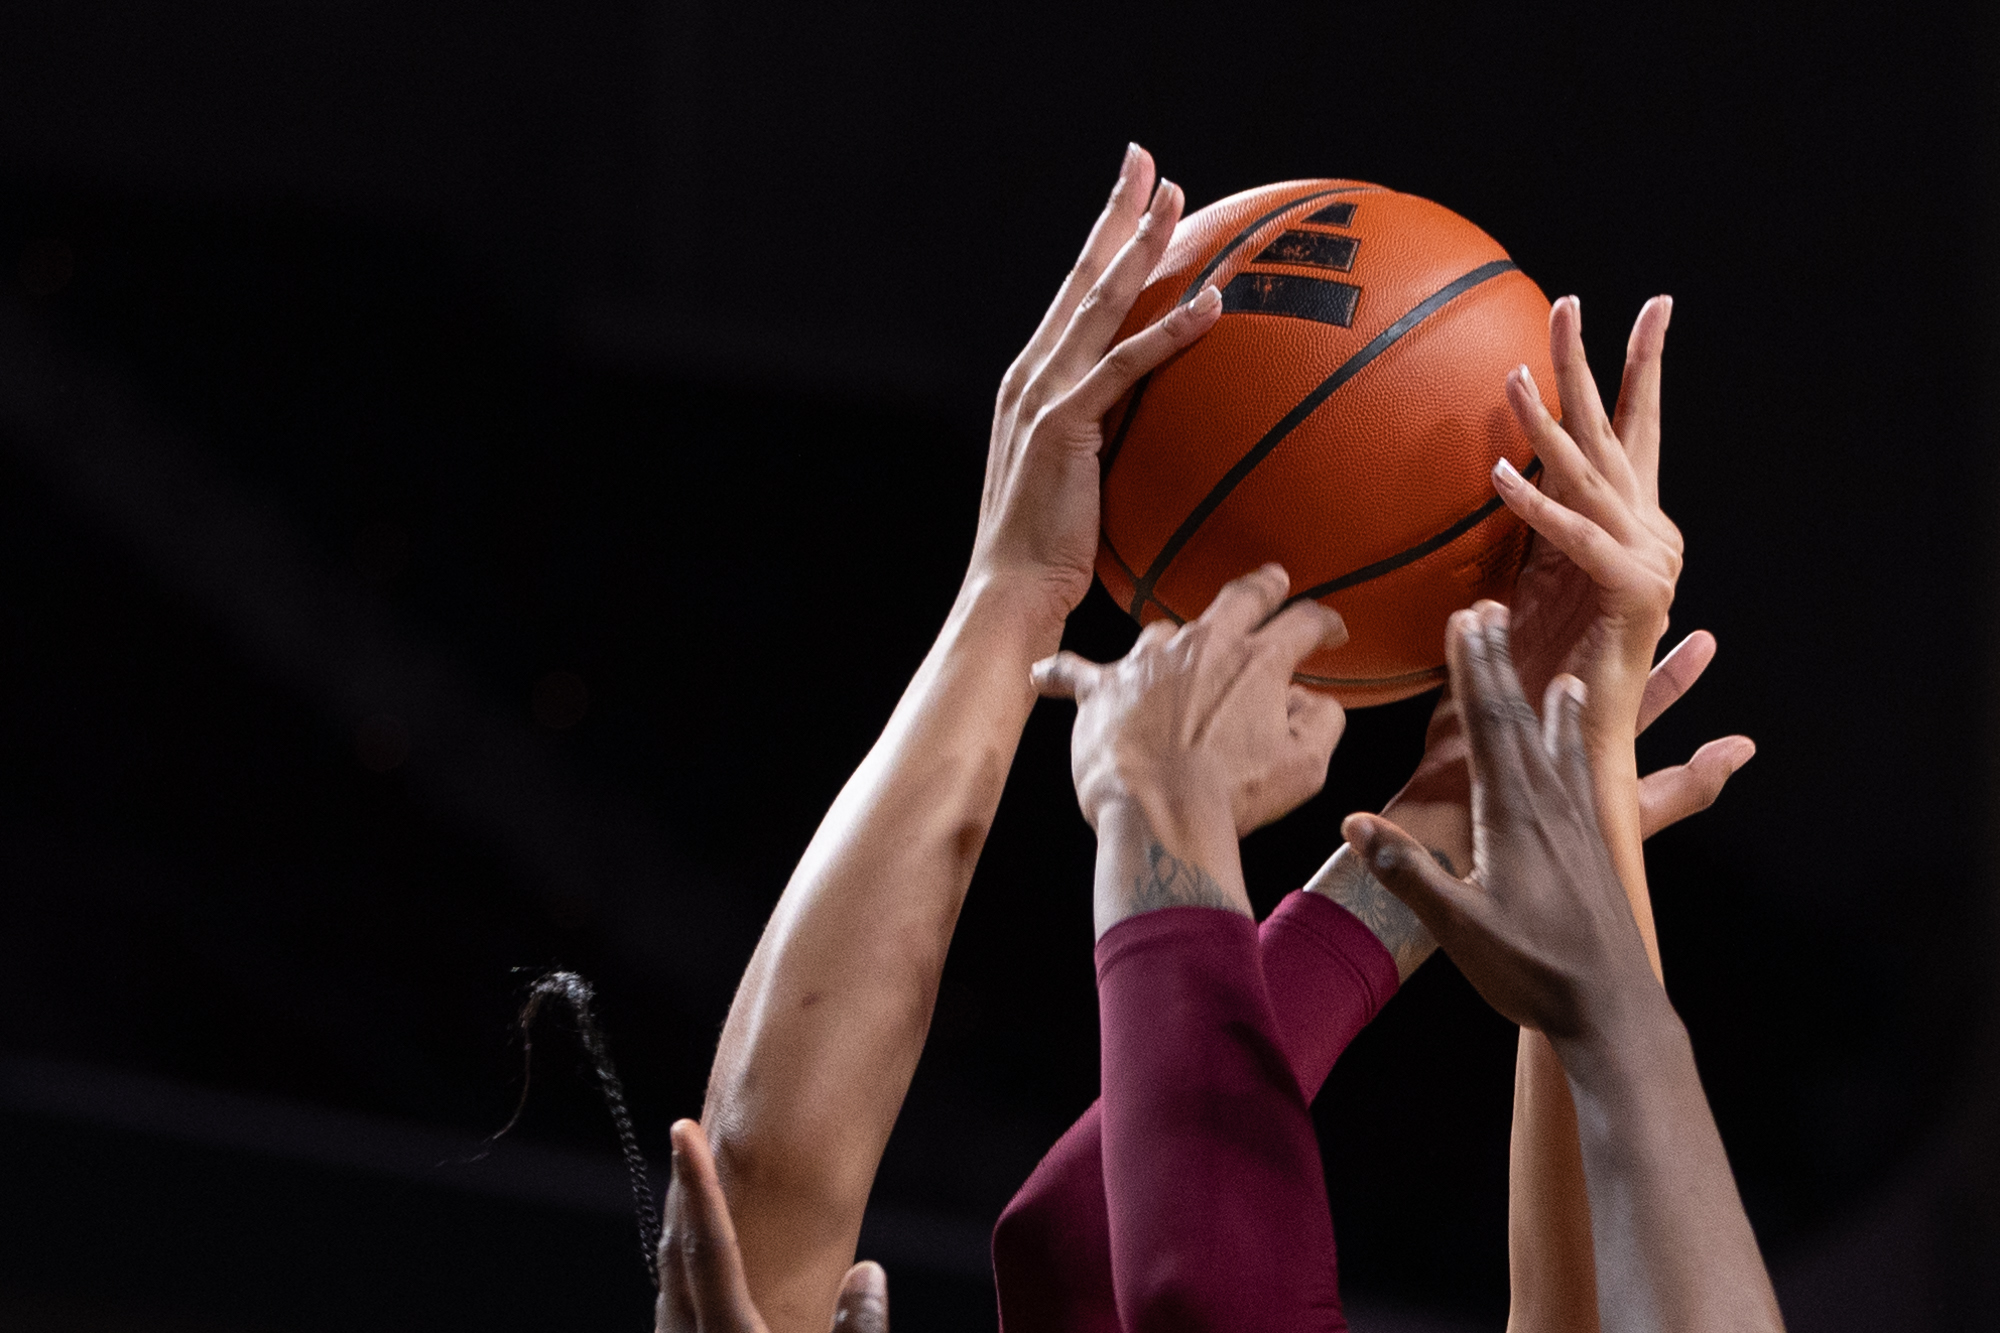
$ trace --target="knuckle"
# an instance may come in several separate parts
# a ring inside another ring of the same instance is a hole
[[[1521,699],[1483,697],[1473,701],[1471,711],[1478,720],[1490,727],[1496,728],[1517,727],[1533,728],[1539,726],[1539,720],[1530,706]]]
[[[998,392],[998,400],[1003,407],[1019,400],[1025,390],[1030,378],[1030,373],[1022,359],[1016,359],[1007,369],[1001,379]]]

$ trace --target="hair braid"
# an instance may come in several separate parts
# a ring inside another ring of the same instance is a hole
[[[589,1056],[616,1131],[629,1174],[643,1262],[651,1282],[658,1291],[657,1252],[661,1235],[661,1219],[654,1200],[646,1159],[641,1153],[623,1088],[592,1008],[595,993],[589,982],[572,971],[552,971],[534,981],[518,1018],[523,1044],[524,1070],[521,1096],[508,1122],[488,1140],[498,1140],[514,1127],[526,1107],[532,1073],[533,1026],[544,999],[552,995],[566,1000],[573,1014],[579,1036]]]

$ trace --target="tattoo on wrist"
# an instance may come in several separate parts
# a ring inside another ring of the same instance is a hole
[[[1200,906],[1236,910],[1235,905],[1214,878],[1200,866],[1176,857],[1157,841],[1149,841],[1147,851],[1148,867],[1133,879],[1130,915],[1176,906]]]
[[[1319,882],[1309,886],[1347,909],[1371,931],[1389,952],[1403,980],[1436,949],[1436,943],[1412,911],[1384,887],[1367,868],[1360,856],[1345,848],[1329,864]],[[1448,874],[1458,874],[1449,856],[1435,848],[1426,848]]]

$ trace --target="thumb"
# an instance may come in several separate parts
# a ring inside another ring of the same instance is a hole
[[[1651,670],[1644,689],[1634,735],[1644,732],[1658,716],[1680,699],[1705,671],[1716,655],[1717,644],[1713,635],[1705,630],[1696,630],[1685,638]]]
[[[1035,690],[1043,697],[1079,700],[1095,683],[1100,667],[1072,652],[1066,650],[1034,663],[1030,670]]]
[[[846,1275],[839,1292],[832,1327],[834,1333],[888,1333],[889,1325],[887,1277],[880,1265],[872,1261],[864,1261],[854,1265]]]
[[[1638,784],[1642,837],[1648,838],[1667,827],[1711,806],[1731,776],[1755,755],[1756,745],[1747,737],[1731,736],[1706,743],[1686,763],[1649,774]]]
[[[1392,822],[1375,815],[1352,814],[1342,824],[1342,835],[1369,871],[1387,890],[1408,906],[1442,946],[1454,923],[1473,911],[1477,892],[1444,870],[1418,841]]]
[[[762,1327],[747,1286],[734,1228],[706,1138],[698,1123],[684,1119],[671,1126],[673,1183],[682,1191],[684,1226],[669,1240],[684,1271],[685,1295],[699,1333],[749,1333]]]

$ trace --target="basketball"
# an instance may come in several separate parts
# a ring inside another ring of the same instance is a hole
[[[1226,582],[1270,560],[1284,564],[1295,598],[1316,598],[1343,615],[1350,641],[1307,660],[1296,677],[1353,707],[1395,701],[1444,681],[1444,631],[1449,614],[1481,598],[1509,598],[1527,531],[1495,494],[1489,471],[1503,455],[1532,478],[1539,465],[1505,398],[1505,377],[1516,364],[1529,366],[1551,412],[1559,416],[1548,346],[1549,301],[1488,234],[1442,205],[1362,181],[1307,179],[1230,196],[1185,218],[1118,336],[1133,334],[1213,282],[1222,292],[1222,316],[1201,340],[1136,385],[1105,417],[1099,578],[1137,620],[1195,618]]]

